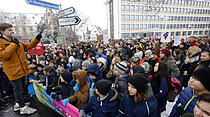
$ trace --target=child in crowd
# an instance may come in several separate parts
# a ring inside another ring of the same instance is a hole
[[[84,106],[80,109],[80,117],[86,117],[86,113],[87,114],[91,112],[92,112],[92,116],[95,117],[114,117],[119,116],[119,110],[118,112],[119,106],[118,93],[114,90],[111,89],[112,82],[109,80],[101,79],[103,80],[100,80],[96,83],[94,92],[94,96],[92,96],[88,104]]]
[[[73,78],[76,82],[76,85],[73,87],[74,93],[69,99],[69,97],[65,99],[64,98],[63,105],[66,106],[66,103],[69,102],[73,104],[78,108],[80,108],[88,103],[89,99],[89,88],[90,86],[88,82],[87,81],[87,72],[83,70],[77,70],[79,71],[75,71],[71,74],[73,74]]]

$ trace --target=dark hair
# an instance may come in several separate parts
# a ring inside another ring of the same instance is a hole
[[[198,102],[201,101],[205,101],[209,103],[210,103],[210,92],[205,92],[207,93],[203,93],[203,94],[199,96]]]
[[[53,71],[53,68],[50,66],[45,66],[44,69],[44,71],[51,72]]]
[[[201,53],[208,53],[209,57],[210,55],[210,50],[208,49],[203,50]]]
[[[13,26],[11,24],[5,23],[1,23],[0,26],[0,30],[3,31],[4,31],[8,28],[12,28]]]
[[[151,81],[152,84],[156,84],[160,85],[160,81],[164,78],[167,78],[168,74],[168,68],[167,64],[163,63],[164,62],[159,62],[158,71],[153,73]]]

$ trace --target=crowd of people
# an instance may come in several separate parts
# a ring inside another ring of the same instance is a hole
[[[36,98],[32,83],[39,83],[45,87],[47,93],[57,100],[63,99],[63,106],[69,103],[79,108],[80,117],[86,117],[86,115],[97,117],[160,117],[161,113],[166,110],[166,105],[168,101],[175,101],[176,96],[178,98],[169,116],[172,117],[186,116],[190,113],[197,117],[204,116],[210,116],[210,110],[208,107],[210,103],[210,44],[210,40],[206,37],[197,37],[191,36],[179,45],[175,47],[173,37],[170,43],[161,43],[159,39],[141,39],[109,40],[109,44],[103,44],[103,42],[85,42],[71,43],[66,51],[63,46],[52,47],[47,45],[44,49],[44,55],[30,55],[28,51],[25,51],[25,54],[19,54],[18,63],[11,63],[10,66],[4,65],[0,69],[0,99],[8,96],[12,98],[14,96],[16,101],[19,99],[16,92],[17,86],[14,82],[21,77],[20,81],[23,86],[23,92],[25,97]],[[6,42],[1,41],[8,39],[4,34],[5,30],[12,27],[2,28],[5,25],[0,25],[1,37],[0,42],[0,60],[5,64],[9,64],[10,56],[16,56],[18,55],[7,54],[15,50],[22,51],[27,50],[35,46],[41,38],[39,34],[29,45],[11,40]],[[19,106],[23,107],[27,104],[19,104],[19,102],[25,102],[20,100],[15,102],[14,111],[17,111]],[[22,65],[24,70],[28,70],[28,74],[23,74],[15,67],[21,67]],[[36,110],[31,110],[29,114],[34,113]],[[27,61],[21,61],[25,56]],[[30,68],[25,68],[27,62]],[[7,68],[10,68],[9,73]]]

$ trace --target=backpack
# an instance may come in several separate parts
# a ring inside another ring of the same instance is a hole
[[[169,77],[168,80],[168,88],[169,88],[168,92],[167,99],[169,102],[173,102],[175,99],[177,95],[179,95],[180,90],[181,92],[181,84],[179,80],[177,78],[173,77]]]

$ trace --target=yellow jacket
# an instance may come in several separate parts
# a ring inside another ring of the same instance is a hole
[[[31,42],[29,43],[25,43],[20,41],[19,43],[20,47],[18,47],[15,43],[8,41],[2,37],[0,37],[0,60],[1,60],[4,71],[8,77],[10,81],[19,79],[20,78],[24,76],[28,75],[29,71],[28,64],[25,53],[25,50],[28,50],[34,48],[39,42],[39,40],[35,39]]]

